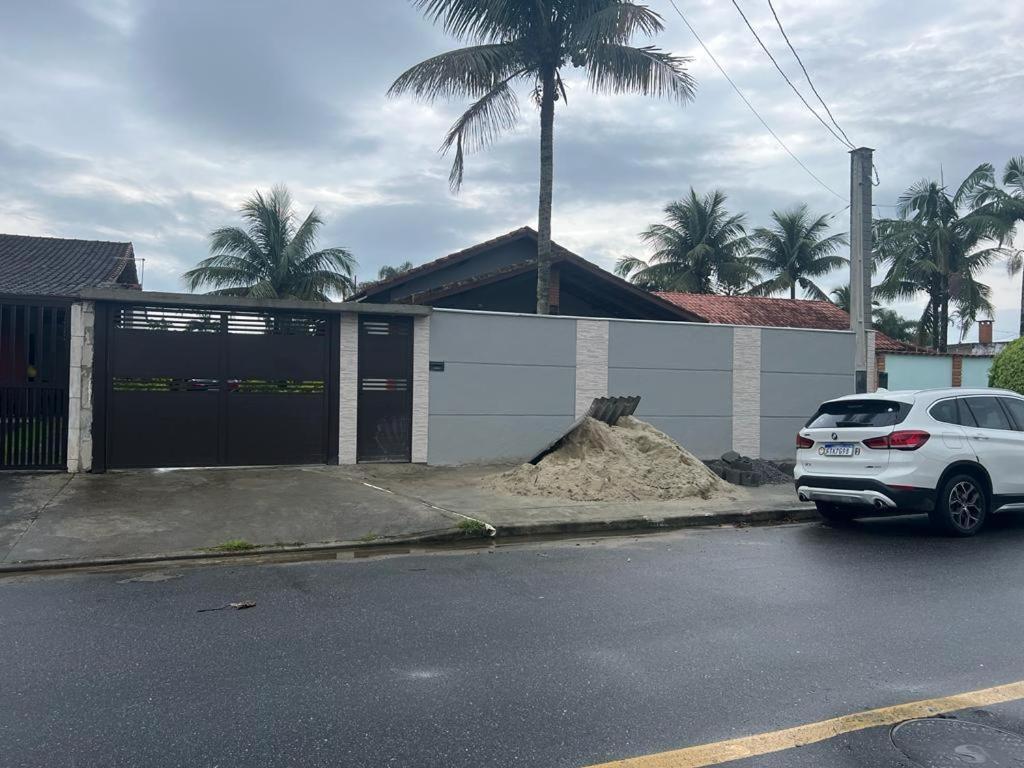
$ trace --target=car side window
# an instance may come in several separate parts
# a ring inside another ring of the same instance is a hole
[[[1018,431],[1024,431],[1024,400],[1016,398],[1006,397],[1000,397],[1000,401],[1010,414]]]
[[[946,423],[953,424],[960,424],[957,402],[955,399],[947,399],[937,403],[930,409],[930,414],[935,420]]]
[[[1009,430],[1013,429],[999,403],[995,397],[972,397],[963,399],[980,429]]]

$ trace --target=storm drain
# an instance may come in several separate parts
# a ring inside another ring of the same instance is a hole
[[[965,721],[943,718],[924,718],[906,721],[895,726],[891,732],[891,740],[895,747],[914,763],[925,768],[961,768],[972,765],[982,765],[988,768],[1024,768],[1024,738],[1012,733],[988,726]]]

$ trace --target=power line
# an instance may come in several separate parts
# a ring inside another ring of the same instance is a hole
[[[789,86],[815,118],[843,145],[851,149],[856,149],[853,143],[839,135],[813,108],[791,81],[762,40],[736,0],[731,1],[757,42]]]
[[[730,77],[679,8],[674,0],[669,0],[671,5],[716,67],[741,99],[763,126],[794,161],[810,176],[829,192],[842,201],[847,202],[846,198],[836,192],[805,165],[771,128]]]
[[[810,76],[799,55],[790,40],[774,7],[772,0],[766,0],[781,33],[787,45],[799,64],[804,74],[808,84],[828,115],[833,124],[838,130],[849,145],[853,148],[853,143],[839,124],[816,88]]]

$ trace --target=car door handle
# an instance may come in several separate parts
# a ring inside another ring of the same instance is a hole
[[[973,438],[975,440],[984,440],[986,441],[990,439],[988,436],[980,435],[974,435]]]

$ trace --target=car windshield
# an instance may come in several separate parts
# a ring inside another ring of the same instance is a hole
[[[805,426],[812,428],[878,427],[894,426],[904,420],[910,409],[910,404],[900,402],[871,399],[838,401],[823,404]]]

